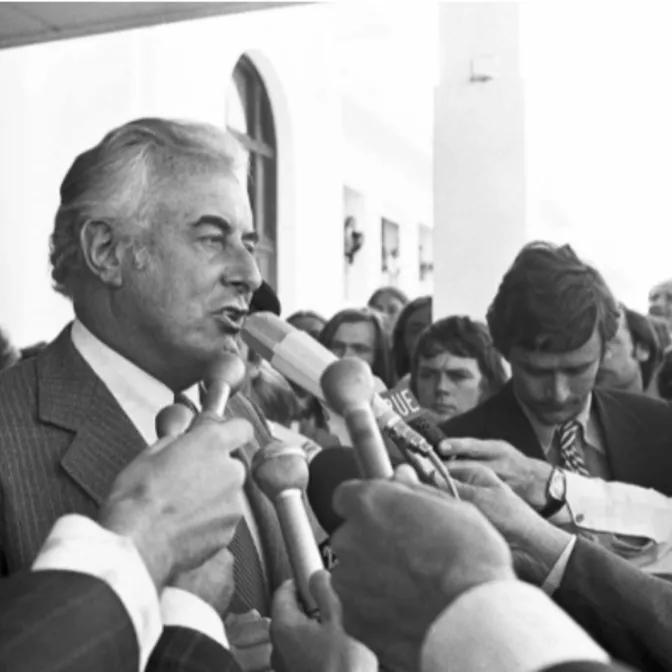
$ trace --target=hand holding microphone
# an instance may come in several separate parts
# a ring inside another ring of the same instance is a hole
[[[227,549],[242,515],[242,488],[245,478],[245,461],[233,459],[252,436],[252,427],[244,420],[222,421],[227,401],[244,380],[245,367],[240,357],[230,353],[222,353],[214,362],[204,382],[206,390],[202,413],[194,416],[193,411],[182,403],[175,403],[163,409],[156,417],[156,428],[159,441],[150,450],[167,450],[182,441],[192,444],[206,431],[216,426],[220,442],[217,448],[228,458],[226,463],[230,474],[225,479],[218,471],[213,471],[212,477],[217,476],[218,487],[212,492],[212,499],[208,499],[208,491],[203,489],[207,483],[202,477],[190,479],[173,479],[180,486],[183,496],[210,508],[210,516],[218,515],[221,528],[218,532],[219,550],[214,554],[198,556],[202,560],[179,568],[192,571],[174,573],[169,584],[198,596],[222,613],[227,610],[234,591],[233,557]],[[209,462],[199,466],[199,451],[192,447],[192,452],[184,457],[192,462],[189,469],[183,467],[184,477],[194,469],[214,469]],[[235,487],[231,487],[230,480],[235,477]],[[245,433],[241,435],[241,427],[245,427]]]
[[[318,606],[309,589],[309,582],[314,573],[322,569],[323,565],[312,531],[303,500],[309,477],[308,463],[302,448],[288,445],[278,441],[272,441],[254,455],[252,466],[253,478],[259,487],[275,506],[292,567],[296,583],[309,615],[317,614]]]

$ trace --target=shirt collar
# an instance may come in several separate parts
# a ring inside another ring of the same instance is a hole
[[[559,425],[551,426],[544,425],[539,422],[524,403],[516,395],[516,399],[526,417],[529,421],[542,448],[544,454],[548,454],[552,446],[555,433]],[[588,443],[593,443],[590,439],[595,430],[594,424],[591,420],[592,393],[588,395],[584,405],[574,420],[580,424],[582,435]]]
[[[82,322],[76,319],[72,325],[71,338],[75,347],[87,363],[108,388],[125,413],[148,444],[154,443],[157,438],[155,426],[155,419],[160,410],[174,402],[174,393],[165,385],[111,348],[94,335]],[[197,385],[184,392],[200,408]]]

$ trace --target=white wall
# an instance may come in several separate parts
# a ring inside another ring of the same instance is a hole
[[[459,313],[482,319],[504,272],[526,238],[524,115],[523,87],[518,70],[518,8],[516,3],[443,3],[440,7],[440,80],[435,99],[434,186],[434,318]],[[492,56],[495,78],[486,82],[471,82],[472,59]]]
[[[400,225],[400,272],[398,280],[399,288],[414,297],[421,290],[418,265],[418,225],[422,222],[431,226],[433,221],[432,204],[432,171],[431,154],[421,151],[408,141],[353,101],[346,99],[343,104],[344,154],[345,184],[364,196],[365,208],[361,227],[365,235],[365,244],[349,270],[349,293],[346,299],[350,305],[364,305],[372,293],[384,281],[381,266],[381,221],[383,217]]]
[[[600,268],[619,297],[634,308],[646,311],[648,289],[659,280],[672,276],[672,201],[669,197],[672,180],[672,97],[670,89],[672,2],[601,2],[594,0],[549,0],[521,4],[521,64],[526,83],[526,126],[529,168],[530,236],[572,243],[579,254],[586,256]]]

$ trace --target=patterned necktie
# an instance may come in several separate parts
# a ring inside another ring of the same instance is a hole
[[[587,469],[582,455],[577,446],[577,441],[580,425],[576,420],[569,420],[562,424],[556,429],[556,433],[560,454],[562,466],[568,470],[584,476],[590,475]]]
[[[263,616],[270,616],[270,609],[262,565],[250,530],[245,517],[241,517],[228,548],[234,557],[234,578],[236,590],[230,605],[229,612],[241,614],[255,608]],[[175,396],[175,402],[184,405],[195,414],[199,413],[197,406],[185,395],[178,392]],[[246,468],[249,475],[249,465],[245,464]],[[198,389],[202,396],[204,390]]]

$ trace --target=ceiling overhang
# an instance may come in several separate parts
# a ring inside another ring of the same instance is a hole
[[[308,3],[294,2],[96,2],[0,2],[0,49],[115,31],[212,16],[286,7]]]

